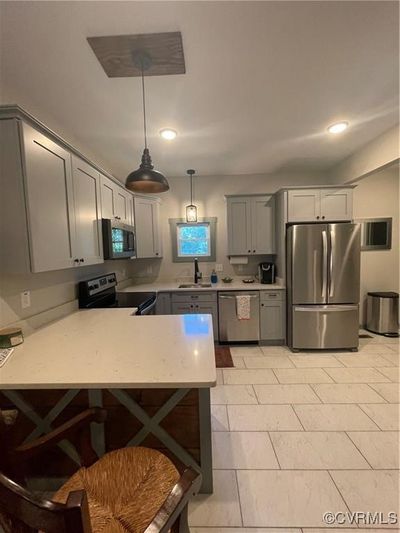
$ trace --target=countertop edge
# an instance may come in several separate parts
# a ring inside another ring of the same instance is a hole
[[[193,389],[200,389],[213,388],[217,385],[216,380],[211,382],[191,383],[137,383],[131,384],[127,383],[121,384],[100,383],[92,384],[63,383],[41,384],[14,384],[11,386],[5,385],[1,385],[0,391],[21,390],[76,390],[115,389],[129,390],[140,389],[180,389],[184,388]]]

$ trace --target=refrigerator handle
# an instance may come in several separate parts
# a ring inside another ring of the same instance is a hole
[[[327,269],[328,253],[328,249],[327,234],[326,230],[323,230],[322,233],[323,252],[322,269],[322,298],[326,299],[327,289]]]
[[[329,235],[330,237],[330,244],[329,265],[329,297],[332,297],[334,294],[334,287],[333,266],[333,253],[335,246],[335,232],[331,230],[330,231]]]

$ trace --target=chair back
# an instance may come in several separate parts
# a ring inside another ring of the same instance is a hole
[[[34,495],[8,477],[13,474],[14,468],[10,459],[13,447],[12,434],[12,427],[15,421],[15,413],[6,413],[0,409],[0,533],[35,533],[39,532],[48,533],[92,533],[91,529],[86,495],[84,491],[71,492],[66,504],[60,504]]]

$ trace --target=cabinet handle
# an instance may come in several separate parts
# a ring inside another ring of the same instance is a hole
[[[253,250],[253,253],[256,253],[256,250]]]
[[[83,263],[84,261],[84,259],[82,258],[78,260],[80,261],[79,262]]]
[[[79,261],[79,259],[74,259],[74,263],[78,263]]]
[[[317,218],[318,221],[320,218],[320,216],[315,217]]]
[[[158,256],[159,254],[157,251],[155,255]]]
[[[251,253],[251,250],[248,250],[248,253]]]
[[[264,304],[264,303],[262,303],[261,305],[263,308]]]
[[[322,216],[322,219],[325,219],[325,216]]]

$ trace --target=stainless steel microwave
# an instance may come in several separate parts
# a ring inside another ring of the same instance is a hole
[[[104,259],[119,259],[136,257],[135,236],[134,227],[117,221],[103,218],[102,221],[103,247],[104,255]]]

